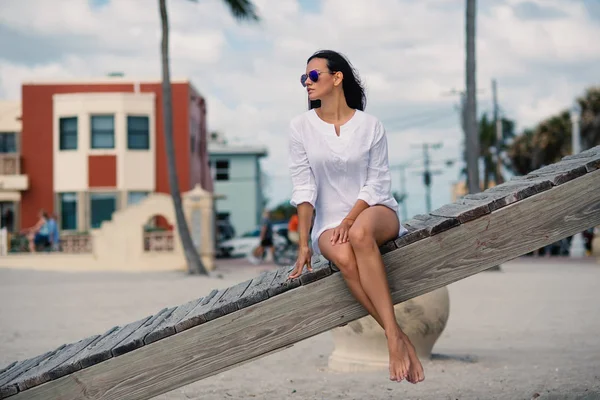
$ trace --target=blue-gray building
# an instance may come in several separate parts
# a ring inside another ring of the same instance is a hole
[[[260,222],[265,205],[260,159],[267,156],[268,152],[266,147],[228,144],[226,140],[217,133],[211,133],[208,145],[209,160],[213,181],[215,195],[224,195],[224,198],[216,200],[217,219],[222,221],[228,219],[233,226],[237,236],[241,235],[256,228]]]

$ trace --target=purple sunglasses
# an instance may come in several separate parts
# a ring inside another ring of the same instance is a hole
[[[320,74],[325,73],[333,74],[335,73],[330,71],[322,72],[321,72],[315,69],[316,70],[312,70],[307,74],[302,74],[300,78],[300,79],[302,86],[306,87],[306,82],[309,77],[311,81],[315,83],[318,81],[319,77]]]

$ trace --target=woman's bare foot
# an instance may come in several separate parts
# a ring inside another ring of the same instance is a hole
[[[404,334],[402,337],[405,344],[410,362],[409,368],[407,376],[407,380],[412,383],[415,384],[424,380],[424,371],[421,363],[417,355],[414,347],[407,336]]]
[[[390,361],[389,366],[390,376],[390,380],[399,382],[408,377],[411,362],[406,344],[402,337],[399,333],[388,336],[388,341],[389,357]]]

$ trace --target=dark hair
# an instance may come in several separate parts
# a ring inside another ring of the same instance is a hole
[[[326,59],[328,68],[332,72],[342,72],[343,76],[342,86],[347,105],[351,108],[364,111],[366,104],[366,97],[364,88],[356,71],[346,57],[339,53],[331,50],[319,50],[307,59],[307,64],[314,58]],[[311,100],[309,103],[309,109],[320,108],[320,100]]]

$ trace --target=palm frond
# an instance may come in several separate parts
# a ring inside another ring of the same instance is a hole
[[[259,21],[260,19],[256,12],[255,6],[251,0],[223,0],[225,4],[229,7],[232,14],[237,20],[242,20]]]

